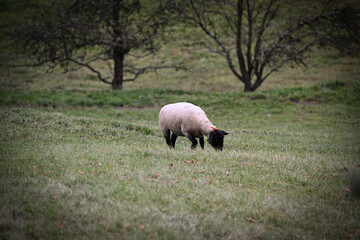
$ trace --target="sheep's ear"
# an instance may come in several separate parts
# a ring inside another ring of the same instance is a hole
[[[221,132],[225,135],[223,136],[230,134],[226,132],[221,130]]]

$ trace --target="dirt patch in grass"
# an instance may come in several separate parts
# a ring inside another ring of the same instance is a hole
[[[322,104],[320,99],[318,98],[310,98],[306,99],[294,98],[290,97],[292,98],[289,98],[290,102],[292,103],[304,105],[318,105]]]

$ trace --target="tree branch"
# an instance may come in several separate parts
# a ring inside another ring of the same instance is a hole
[[[246,0],[247,8],[248,27],[248,31],[247,48],[247,52],[246,56],[247,62],[247,67],[248,73],[250,77],[251,78],[253,66],[252,65],[252,61],[251,57],[252,57],[251,53],[253,32],[253,16],[254,6],[250,6],[250,4],[249,0]],[[254,4],[255,6],[255,3]]]
[[[82,66],[86,67],[87,68],[91,71],[97,74],[98,77],[100,81],[104,82],[104,83],[108,84],[112,85],[110,84],[113,84],[105,79],[108,79],[108,77],[102,77],[101,72],[98,71],[91,66],[90,65],[89,63],[83,63],[71,58],[67,60],[69,60],[69,61],[79,65]]]
[[[219,1],[221,5],[221,10],[222,10],[221,14],[225,19],[230,27],[231,31],[235,34],[236,34],[236,24],[231,19],[226,11],[227,11],[224,6],[224,1]]]
[[[261,80],[261,83],[271,74],[276,71],[280,68],[286,63],[294,60],[300,56],[307,50],[311,47],[315,45],[318,41],[318,39],[316,39],[312,41],[292,55],[282,61],[277,65],[270,70]]]
[[[293,26],[285,31],[281,34],[279,36],[275,42],[272,45],[270,49],[266,55],[265,58],[264,62],[266,62],[267,59],[270,58],[276,48],[278,48],[278,47],[285,38],[289,36],[295,31],[300,28],[306,25],[309,25],[313,23],[322,19],[327,18],[337,13],[333,12],[332,13],[328,13],[323,15],[317,16],[311,19],[305,21],[301,21],[297,23],[293,24]]]
[[[279,4],[275,10],[271,11],[272,6],[278,1],[276,0],[270,0],[269,3],[266,8],[265,13],[258,31],[257,34],[257,39],[255,44],[254,57],[254,63],[253,63],[255,70],[255,74],[258,76],[260,74],[259,70],[259,66],[261,57],[263,54],[263,52],[261,52],[261,46],[263,42],[263,35],[266,29],[275,16],[279,8]],[[261,4],[265,3],[263,1]]]
[[[200,14],[194,4],[192,0],[190,4],[192,9],[196,16],[196,19],[192,18],[192,22],[193,21],[199,25],[202,30],[220,46],[224,54],[227,61],[228,65],[230,69],[236,77],[242,81],[243,81],[243,79],[241,75],[236,71],[234,66],[230,55],[230,51],[228,50],[227,49],[223,42],[207,29],[203,22]]]
[[[236,30],[237,28],[236,37],[236,51],[238,59],[239,64],[240,66],[240,70],[242,74],[242,79],[244,76],[245,73],[246,75],[246,70],[244,57],[243,55],[241,46],[242,42],[242,18],[244,9],[243,6],[243,0],[238,0],[237,5],[237,23]],[[242,81],[245,83],[245,82],[243,79]]]
[[[135,68],[131,66],[127,65],[126,67],[128,67],[132,68],[132,71],[126,71],[134,74],[134,76],[133,78],[129,78],[122,80],[125,82],[135,81],[141,74],[143,74],[148,71],[156,71],[162,69],[175,69],[176,71],[180,69],[185,69],[184,67],[179,65],[177,66],[172,65],[156,66],[149,66],[142,68]]]

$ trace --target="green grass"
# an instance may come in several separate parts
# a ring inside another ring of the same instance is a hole
[[[140,90],[126,90],[121,92],[78,90],[0,90],[0,234],[3,239],[231,239],[355,239],[359,237],[360,215],[360,199],[353,194],[348,172],[353,174],[359,168],[360,158],[360,113],[359,83],[335,80],[310,86],[273,88],[253,93],[193,91],[151,88]],[[179,138],[175,149],[169,149],[158,128],[157,115],[162,105],[173,101],[190,101],[202,106],[215,126],[232,133],[225,138],[224,152],[214,151],[206,142],[204,152],[200,148],[190,152],[190,140]]]
[[[242,93],[243,85],[233,76],[224,59],[203,49],[186,47],[191,43],[186,36],[195,34],[192,28],[176,30],[154,59],[132,60],[136,63],[145,65],[165,59],[169,65],[183,61],[189,71],[164,70],[143,75],[134,82],[125,82],[123,91],[112,91],[85,69],[64,74],[58,68],[50,74],[43,74],[46,68],[26,69],[0,69],[0,239],[325,239],[358,239],[360,235],[359,169],[360,159],[360,75],[359,60],[344,57],[333,51],[313,49],[312,57],[306,61],[309,67],[287,66],[270,76],[256,93]],[[201,106],[216,126],[231,133],[225,138],[224,151],[218,153],[205,142],[205,150],[190,150],[190,140],[178,138],[176,149],[169,149],[160,133],[157,121],[158,112],[164,104],[186,100]],[[103,72],[107,70],[106,64],[96,63]]]
[[[268,90],[249,93],[237,92],[208,92],[165,89],[155,89],[157,88],[118,91],[92,91],[90,92],[82,90],[74,91],[69,90],[59,91],[44,91],[36,90],[32,91],[16,90],[0,90],[0,104],[7,105],[28,105],[44,107],[51,107],[55,108],[60,107],[74,106],[83,107],[109,107],[132,108],[144,108],[148,107],[161,106],[172,101],[185,101],[195,102],[200,105],[206,107],[211,106],[216,109],[220,109],[240,106],[238,99],[265,100],[260,105],[264,106],[274,102],[280,101],[284,103],[293,102],[304,102],[323,103],[346,102],[351,105],[355,105],[360,101],[360,96],[358,93],[360,89],[360,84],[356,82],[349,84],[336,79],[331,81],[320,83],[311,87],[272,88]],[[346,84],[348,88],[343,88]]]

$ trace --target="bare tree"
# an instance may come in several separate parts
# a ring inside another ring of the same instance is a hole
[[[323,30],[327,36],[325,40],[324,44],[331,46],[339,50],[343,55],[347,55],[353,57],[360,57],[360,5],[350,0],[350,1],[322,0],[322,3],[325,8],[330,9],[337,13],[335,14],[321,23],[320,26]]]
[[[44,8],[45,10],[32,17],[28,24],[22,25],[15,37],[16,41],[23,50],[33,58],[26,65],[36,66],[46,64],[52,69],[58,66],[68,71],[84,67],[93,72],[103,82],[111,85],[113,89],[122,89],[124,82],[133,81],[146,71],[167,68],[180,68],[179,65],[167,65],[163,62],[143,66],[139,67],[126,60],[127,58],[140,59],[155,53],[159,48],[157,39],[158,33],[168,26],[171,9],[171,2],[166,0],[160,1],[118,0],[101,0],[97,1],[87,0],[64,0],[62,1],[53,1]],[[109,66],[110,71],[101,70],[97,66],[99,61],[105,61]],[[113,74],[105,76],[104,72]]]
[[[186,0],[186,7],[182,10],[185,18],[198,26],[209,37],[210,41],[204,41],[200,43],[215,53],[224,57],[231,71],[244,85],[244,91],[254,91],[273,73],[278,70],[285,64],[290,62],[305,65],[304,58],[311,48],[327,36],[317,27],[319,22],[335,14],[319,8],[320,4],[315,1],[296,1],[272,0]]]

